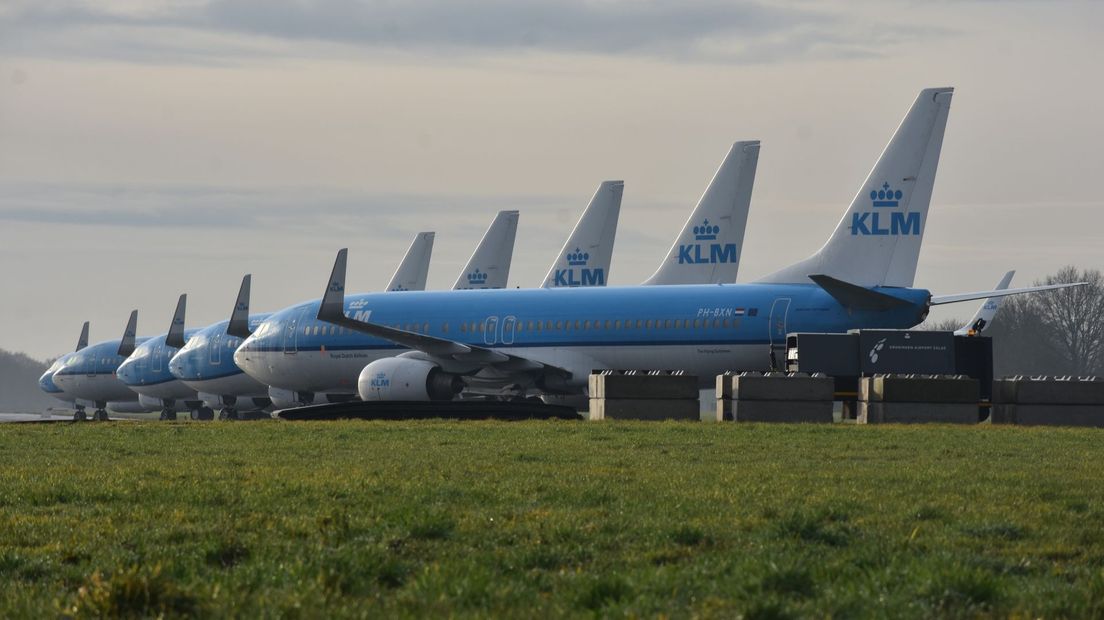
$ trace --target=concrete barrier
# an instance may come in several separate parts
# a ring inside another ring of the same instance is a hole
[[[698,380],[696,376],[684,374],[674,374],[670,371],[652,371],[657,374],[635,373],[623,373],[619,371],[604,371],[589,375],[589,398],[630,399],[697,399],[699,395]]]
[[[743,372],[745,373],[717,375],[716,382],[717,409],[722,419],[740,422],[796,422],[821,423],[833,421],[834,379],[820,374],[809,375],[802,373],[787,374],[778,372],[766,373]]]
[[[937,423],[976,424],[979,420],[979,408],[980,386],[978,380],[960,375],[878,375],[860,378],[856,422],[872,424],[883,423]]]
[[[997,424],[1104,427],[1104,382],[1094,377],[1020,377],[1002,379],[995,382],[992,422]]]
[[[612,399],[602,398],[591,400],[588,420],[614,419],[619,420],[647,420],[651,421],[668,420],[697,420],[701,419],[698,399]]]
[[[587,382],[590,396],[588,420],[618,419],[647,420],[698,420],[704,417],[700,410],[698,380],[696,376],[686,374],[679,371],[650,371],[646,372],[606,370],[591,374]]]

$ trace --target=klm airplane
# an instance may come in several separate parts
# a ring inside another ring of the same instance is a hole
[[[78,404],[75,397],[58,386],[53,380],[54,374],[65,365],[68,359],[88,346],[88,340],[90,323],[86,321],[83,325],[76,347],[73,352],[67,353],[57,358],[39,379],[39,386],[42,391],[65,403],[74,406],[80,420],[86,419],[85,405]]]
[[[955,331],[955,335],[979,335],[987,329],[993,320],[1004,298],[1000,297],[992,297],[985,300],[971,318],[961,327]],[[1003,290],[1008,288],[1015,273],[1014,269],[1010,270],[1002,278],[995,290]]]
[[[220,418],[236,419],[240,410],[252,410],[272,404],[279,408],[336,400],[346,400],[355,396],[355,388],[350,384],[332,391],[299,391],[266,385],[242,372],[231,358],[242,339],[248,337],[269,314],[249,315],[250,276],[246,274],[230,320],[207,327],[195,334],[170,362],[170,373],[197,391],[207,407],[221,407]],[[589,266],[607,273],[623,188],[622,181],[608,181],[601,184],[565,245],[584,248],[595,255]],[[506,286],[518,215],[516,211],[505,211],[498,214],[460,274],[455,287],[464,288],[478,283],[468,281],[467,275],[486,274],[477,285],[493,289]],[[419,233],[385,291],[424,291],[434,233]],[[545,286],[554,287],[558,285],[546,278]],[[561,264],[555,263],[550,274]]]
[[[951,88],[933,88],[920,93],[828,241],[812,256],[750,284],[732,284],[529,289],[345,295],[346,250],[340,250],[321,302],[306,302],[271,315],[238,349],[234,357],[239,367],[263,382],[323,389],[354,376],[362,400],[449,400],[462,392],[512,398],[529,394],[584,394],[588,375],[598,369],[678,368],[701,377],[704,385],[725,370],[769,369],[788,332],[841,332],[855,328],[908,328],[924,320],[932,306],[1057,288],[1061,285],[937,296],[912,286],[952,94]],[[714,229],[703,222],[697,231],[706,245]],[[712,256],[712,251],[690,249],[688,256]]]
[[[170,359],[198,330],[185,328],[186,294],[181,294],[168,332],[148,339],[136,346],[131,353],[117,368],[118,379],[137,394],[142,405],[152,410],[160,409],[162,420],[176,420],[177,411],[183,408],[190,411],[192,419],[213,419],[213,411],[202,403],[196,391],[172,376],[168,368]]]
[[[284,390],[273,390],[244,373],[234,364],[232,356],[238,345],[253,332],[260,323],[268,317],[269,313],[249,314],[251,275],[247,274],[243,279],[230,319],[204,328],[194,334],[169,362],[169,370],[172,375],[197,392],[206,408],[220,408],[219,419],[238,419],[240,411],[256,411],[268,407],[275,401],[278,407],[294,406],[300,402],[294,393]],[[417,234],[385,289],[390,292],[400,291],[425,290],[435,232],[422,232]]]
[[[116,374],[120,365],[138,343],[144,342],[146,338],[135,338],[137,313],[132,311],[122,338],[88,345],[86,332],[82,329],[82,337],[78,344],[78,350],[58,360],[57,368],[50,377],[50,382],[76,405],[75,421],[86,420],[85,406],[95,406],[93,418],[97,420],[108,420],[107,408],[120,412],[144,411],[135,393],[119,380]]]

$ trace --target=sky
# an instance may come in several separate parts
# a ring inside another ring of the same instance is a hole
[[[350,248],[349,291],[383,288],[415,232],[437,231],[429,287],[449,287],[498,209],[521,210],[510,286],[538,285],[589,198],[603,179],[624,179],[625,192],[609,283],[636,284],[652,274],[733,141],[763,140],[738,281],[751,281],[814,252],[827,238],[920,88],[956,87],[915,283],[938,294],[990,289],[1009,268],[1024,285],[1067,264],[1104,269],[1104,199],[1098,177],[1104,169],[1104,85],[1099,78],[1104,2],[999,1],[463,0],[3,0],[0,14],[0,347],[47,359],[72,349],[83,320],[92,321],[92,341],[117,338],[134,307],[143,335],[166,331],[179,293],[189,293],[188,325],[201,326],[228,317],[242,274],[253,273],[253,309],[274,310],[321,295],[337,248]],[[973,306],[940,309],[935,318],[972,315]]]

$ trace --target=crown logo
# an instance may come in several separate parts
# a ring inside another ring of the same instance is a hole
[[[409,289],[405,287],[400,284],[390,289],[393,293],[394,292],[408,291]]]
[[[708,219],[705,219],[701,225],[694,226],[693,231],[696,240],[715,240],[720,230],[719,225],[711,225]]]
[[[488,274],[485,272],[481,272],[477,267],[475,270],[467,275],[467,279],[470,285],[475,286],[479,286],[485,284],[488,279]]]
[[[244,303],[239,303],[235,305],[235,310],[245,312],[248,308],[248,306]]]
[[[897,207],[903,195],[902,190],[892,190],[886,181],[881,188],[877,190],[871,190],[870,197],[873,202],[873,207]]]
[[[569,252],[566,256],[569,266],[582,266],[586,265],[589,259],[589,252],[583,252],[577,247],[574,252]]]
[[[343,292],[344,288],[340,283],[335,281],[336,282],[332,282],[328,288],[329,291],[333,293],[338,293]]]

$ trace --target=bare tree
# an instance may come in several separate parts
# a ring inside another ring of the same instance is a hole
[[[995,374],[1065,374],[1084,375],[1104,372],[1104,277],[1098,269],[1081,271],[1069,265],[1036,285],[1086,281],[1089,285],[1055,291],[1008,298],[1002,306],[986,334],[994,338]]]

